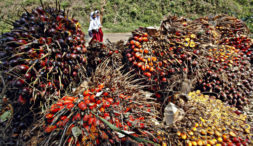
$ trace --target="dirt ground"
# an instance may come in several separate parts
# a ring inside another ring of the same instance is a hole
[[[122,40],[126,41],[130,38],[128,37],[131,37],[131,33],[105,33],[104,36],[104,40],[108,39],[112,42],[116,42],[120,40]]]

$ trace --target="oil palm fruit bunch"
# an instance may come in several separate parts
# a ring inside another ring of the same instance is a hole
[[[194,20],[190,20],[183,17],[169,16],[167,18],[162,21],[160,28],[163,34],[169,37],[167,38],[170,39],[172,38],[170,36],[176,35],[177,37],[175,38],[179,39],[183,36],[191,34],[194,34],[195,36],[195,43],[201,45],[208,43],[215,43],[219,40],[221,36],[219,32],[215,29],[215,26],[211,23],[207,17],[202,17]]]
[[[122,66],[123,63],[122,62],[123,56],[122,58],[122,53],[125,46],[123,41],[119,41],[115,43],[108,41],[109,42],[105,44],[101,43],[97,43],[95,42],[90,44],[87,48],[87,56],[89,56],[87,62],[88,60],[87,67],[87,71],[89,74],[90,76],[91,72],[94,72],[96,68],[100,63],[105,61],[105,60],[109,59],[110,61],[109,65],[110,65],[116,68]]]
[[[102,145],[104,144],[109,145],[126,144],[130,142],[130,141],[125,135],[120,132],[122,130],[130,135],[135,137],[137,142],[149,142],[157,140],[152,136],[155,132],[155,126],[152,125],[157,113],[155,108],[157,105],[150,96],[143,92],[140,85],[134,85],[131,83],[135,82],[129,74],[122,75],[119,69],[114,69],[107,66],[110,61],[106,61],[98,66],[94,74],[88,82],[87,87],[80,88],[78,94],[73,96],[65,96],[61,98],[53,104],[50,107],[45,116],[44,130],[46,138],[42,144],[57,145]],[[142,138],[143,141],[139,141],[138,138]],[[110,123],[102,121],[105,120]]]
[[[248,57],[244,56],[244,53],[232,46],[224,45],[219,45],[209,49],[209,55],[205,57],[210,63],[209,67],[202,70],[205,74],[201,80],[200,78],[197,82],[196,89],[199,89],[204,92],[208,92],[212,93],[219,99],[242,110],[243,110],[246,105],[249,104],[248,99],[251,96],[253,87],[252,80],[252,73],[253,73],[250,62]]]
[[[224,38],[237,37],[242,35],[247,36],[249,34],[249,30],[247,26],[242,20],[238,19],[235,17],[230,16],[226,15],[217,15],[217,16],[210,18],[209,17],[209,21],[212,21],[214,24],[217,31],[221,34],[221,38]]]
[[[30,112],[31,105],[35,103],[35,108],[39,107],[38,101],[44,100],[52,94],[58,94],[63,93],[69,89],[73,84],[77,84],[82,75],[79,72],[86,63],[86,51],[84,35],[77,20],[74,19],[67,16],[65,11],[60,10],[59,6],[53,8],[42,4],[42,6],[34,9],[30,12],[27,11],[23,13],[19,20],[13,21],[13,28],[11,31],[0,36],[0,66],[5,85],[3,89],[7,89],[4,92],[7,98],[14,108],[13,126],[16,128],[15,133],[16,133],[28,125],[33,118],[32,114],[26,114]],[[24,115],[32,116],[26,120],[22,120]]]
[[[244,52],[250,53],[251,40],[245,37],[239,36],[243,34],[238,33],[248,28],[242,24],[241,24],[243,28],[239,30],[234,32],[238,36],[236,39],[232,38],[234,35],[229,39],[227,35],[227,37],[222,37],[219,30],[215,29],[215,24],[219,23],[223,25],[233,20],[237,22],[236,18],[232,18],[225,16],[218,16],[214,18],[201,18],[194,20],[190,21],[183,18],[173,17],[171,16],[164,20],[161,26],[161,33],[164,34],[171,46],[171,45],[180,43],[184,46],[183,50],[187,49],[187,46],[190,46],[188,50],[196,49],[198,50],[193,50],[198,59],[197,62],[204,59],[208,62],[198,68],[195,72],[201,72],[202,76],[197,78],[197,84],[194,83],[195,89],[200,89],[204,92],[210,92],[214,93],[217,97],[223,101],[235,106],[242,110],[247,103],[248,105],[248,97],[250,97],[252,89],[251,80],[252,69],[250,67],[250,62],[249,58],[244,56]],[[223,44],[224,40],[232,43],[224,43]],[[195,64],[190,64],[193,68]],[[174,46],[178,49],[179,45]],[[237,27],[232,25],[228,27]],[[221,36],[223,39],[220,40]],[[217,23],[212,23],[215,21]]]
[[[180,85],[182,80],[195,80],[201,77],[203,73],[199,71],[202,68],[206,68],[208,63],[204,56],[207,52],[197,43],[198,39],[196,34],[190,33],[185,34],[177,32],[173,33],[166,33],[160,30],[156,30],[160,35],[154,35],[150,34],[148,28],[141,28],[133,32],[133,36],[129,39],[128,46],[124,53],[126,64],[127,62],[127,68],[137,74],[140,78],[144,78],[146,84],[150,84],[151,86],[149,90],[157,92],[157,97],[163,100],[163,95],[161,98],[161,93],[166,92],[177,91],[181,90]]]
[[[246,53],[246,56],[250,58],[251,64],[253,60],[253,40],[246,36],[239,36],[237,37],[226,38],[220,41],[220,44],[222,44],[231,46],[236,47],[234,48],[241,50],[245,55]]]
[[[166,130],[169,134],[171,142],[176,145],[186,145],[190,146],[197,145],[205,145],[209,146],[216,145],[228,146],[239,145],[252,145],[253,141],[252,140],[252,129],[247,122],[247,116],[238,111],[238,109],[233,107],[228,106],[221,101],[212,97],[207,96],[209,95],[204,95],[199,91],[191,92],[187,95],[190,97],[190,101],[185,102],[176,97],[179,95],[175,95],[173,98],[176,105],[184,110],[185,114],[183,119],[174,123],[175,124]]]

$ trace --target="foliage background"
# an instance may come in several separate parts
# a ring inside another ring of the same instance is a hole
[[[192,19],[196,18],[200,16],[206,16],[219,14],[223,13],[238,17],[246,22],[252,33],[253,31],[253,0],[61,0],[60,2],[62,7],[70,11],[70,16],[73,15],[81,24],[86,33],[89,23],[89,13],[93,10],[97,9],[101,9],[102,4],[105,2],[105,9],[103,21],[104,31],[109,32],[126,32],[131,31],[141,26],[159,26],[161,19],[169,14],[175,15],[182,16]],[[24,11],[23,7],[29,10],[35,7],[37,7],[40,2],[39,0],[0,0],[0,32],[6,32],[12,27],[5,22],[9,20],[15,21]],[[43,0],[43,2],[52,5],[54,5],[55,0]]]

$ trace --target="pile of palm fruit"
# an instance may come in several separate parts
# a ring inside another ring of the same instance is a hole
[[[135,82],[129,74],[122,74],[119,69],[114,69],[108,66],[109,60],[104,63],[99,65],[88,83],[88,86],[81,89],[73,96],[64,96],[52,104],[45,115],[44,129],[47,137],[42,143],[42,145],[48,144],[63,145],[114,145],[132,143],[125,135],[118,131],[117,132],[112,129],[115,128],[136,137],[144,139],[149,143],[153,143],[148,140],[157,141],[153,135],[155,135],[154,119],[158,116],[158,112],[156,110],[157,103],[143,91],[141,86],[137,84],[131,84]],[[105,123],[103,120],[107,120],[110,124]],[[114,127],[109,127],[111,123]]]
[[[133,33],[133,37],[129,39],[129,46],[126,52],[127,63],[129,70],[134,70],[137,75],[146,79],[146,83],[152,85],[150,91],[157,91],[165,92],[176,91],[182,91],[182,89],[175,89],[186,80],[191,88],[199,89],[204,92],[212,92],[217,98],[241,109],[248,103],[247,99],[252,93],[253,86],[252,81],[253,70],[252,72],[249,56],[253,54],[249,50],[252,43],[250,38],[243,36],[239,36],[233,39],[233,36],[241,34],[245,31],[240,33],[235,30],[233,35],[229,38],[225,34],[225,30],[220,30],[221,26],[222,25],[226,26],[224,21],[220,22],[222,17],[225,20],[231,17],[223,16],[212,18],[202,18],[190,21],[185,19],[171,16],[162,22],[162,25],[158,35],[149,36],[146,29],[140,29],[134,32]],[[238,37],[242,38],[246,45],[236,45],[233,40],[238,39]],[[248,30],[245,28],[238,24],[239,30]],[[213,21],[216,21],[217,26],[212,25]],[[236,22],[240,20],[232,19]],[[231,40],[230,44],[228,40]]]
[[[129,38],[125,45],[123,41],[116,43],[90,43],[86,50],[84,35],[77,20],[69,17],[61,10],[57,1],[56,8],[42,5],[30,12],[26,11],[19,20],[13,21],[13,30],[0,36],[0,60],[1,78],[0,85],[2,100],[0,114],[0,145],[11,145],[134,145],[138,143],[142,145],[186,145],[190,146],[199,145],[222,145],[226,146],[241,145],[252,145],[252,126],[253,72],[252,68],[253,42],[248,36],[248,28],[243,22],[236,18],[225,15],[220,15],[213,17],[205,17],[194,20],[190,20],[182,17],[170,16],[163,20],[159,29],[140,28],[132,32],[133,36]],[[1,121],[5,111],[11,111],[11,119]]]
[[[190,146],[199,145],[205,145],[209,146],[214,145],[225,145],[229,146],[238,145],[252,145],[252,138],[250,135],[252,128],[247,122],[247,116],[241,113],[237,108],[231,107],[226,105],[220,100],[215,99],[215,97],[201,94],[199,90],[194,92],[190,92],[188,95],[191,99],[187,102],[185,102],[176,95],[172,98],[174,103],[179,107],[184,109],[185,113],[184,117],[181,121],[177,121],[172,125],[165,130],[168,134],[173,144],[180,145],[186,145]]]
[[[110,65],[116,68],[117,67],[123,66],[122,53],[124,49],[124,42],[122,41],[116,42],[118,43],[113,43],[109,41],[108,42],[106,45],[102,43],[94,43],[90,44],[87,48],[87,56],[89,56],[87,62],[87,74],[90,76],[95,70],[98,65],[106,60],[110,60]]]
[[[54,8],[42,5],[42,6],[34,9],[30,12],[26,11],[19,19],[12,23],[13,27],[11,31],[0,36],[0,64],[2,83],[1,92],[3,96],[5,94],[6,104],[11,103],[14,111],[12,124],[9,126],[13,127],[11,131],[6,131],[6,133],[10,134],[16,138],[20,132],[28,126],[30,126],[30,121],[35,120],[30,109],[32,108],[34,112],[39,111],[38,106],[49,99],[51,95],[61,95],[73,87],[78,85],[83,76],[80,71],[85,69],[86,61],[86,51],[84,35],[77,20],[73,18],[68,17],[65,11],[61,10],[58,7]]]

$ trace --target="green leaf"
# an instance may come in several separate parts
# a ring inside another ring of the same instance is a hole
[[[73,127],[72,129],[72,133],[75,138],[75,141],[77,141],[77,140],[80,134],[81,136],[82,132],[79,128],[80,127]]]
[[[118,128],[106,120],[99,116],[93,112],[91,113],[94,114],[96,117],[102,121],[113,130],[123,134],[129,137],[135,141],[141,143],[148,143],[152,144],[157,145],[159,146],[160,145],[151,141],[136,137],[126,133],[126,132],[123,131]]]
[[[11,118],[11,111],[7,111],[3,113],[0,117],[1,122],[3,122]]]

